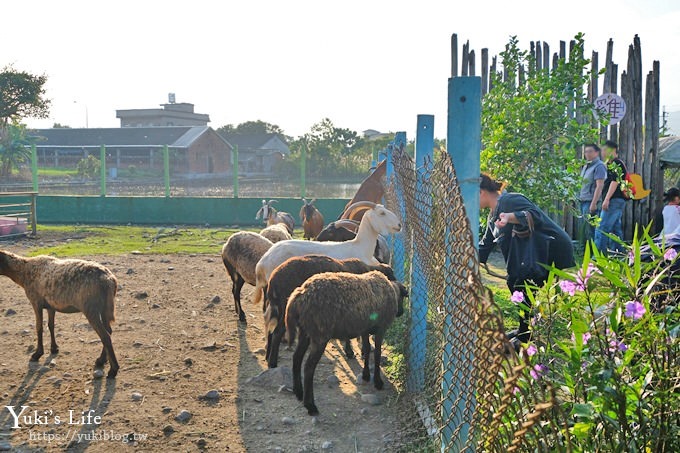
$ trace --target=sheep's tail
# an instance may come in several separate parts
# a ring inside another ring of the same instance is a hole
[[[274,306],[270,304],[264,314],[264,322],[266,330],[270,334],[275,330],[279,323],[279,316],[280,316],[279,312],[278,307]]]
[[[256,305],[260,303],[263,299],[264,295],[264,291],[266,287],[266,278],[263,270],[260,266],[256,266],[256,274],[255,279],[256,277],[255,293],[253,303]]]
[[[296,304],[294,302],[293,304],[289,303],[287,306],[285,317],[285,323],[289,341],[289,345],[293,343],[296,333],[298,316]]]

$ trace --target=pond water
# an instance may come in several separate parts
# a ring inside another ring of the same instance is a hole
[[[239,197],[246,198],[300,198],[301,191],[299,181],[244,180],[239,182]],[[192,180],[171,181],[170,188],[171,196],[184,197],[233,197],[233,189],[230,181],[224,184],[220,181]],[[110,180],[107,184],[107,196],[164,196],[165,188],[162,180],[148,180],[129,182]],[[307,183],[306,192],[306,198],[352,198],[360,186],[359,182],[331,182],[327,183],[315,181]],[[54,182],[39,184],[39,193],[43,195],[99,195],[100,191],[99,182]],[[27,191],[32,190],[30,184],[14,184],[10,185],[0,185],[0,194],[4,191]]]

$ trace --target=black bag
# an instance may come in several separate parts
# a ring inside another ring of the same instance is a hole
[[[535,230],[533,218],[530,212],[524,211],[527,221],[528,229],[521,230],[516,227],[513,227],[506,266],[508,273],[508,281],[513,284],[521,284],[525,282],[532,281],[535,283],[542,283],[547,278],[549,271],[539,263],[548,265],[550,244],[555,238]]]

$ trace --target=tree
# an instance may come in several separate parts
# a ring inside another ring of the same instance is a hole
[[[18,121],[24,117],[46,118],[49,112],[50,100],[46,99],[44,85],[48,78],[44,75],[37,76],[28,73],[15,70],[12,66],[4,67],[0,75],[0,129],[5,128],[13,121]]]
[[[259,120],[254,121],[247,121],[236,126],[229,124],[221,127],[217,129],[217,132],[224,136],[231,134],[265,134],[272,133],[284,135],[284,131],[277,125]]]
[[[5,134],[3,138],[0,142],[0,177],[5,178],[10,176],[14,168],[18,168],[22,164],[30,158],[30,148],[31,140],[27,137],[25,125],[16,123],[10,125],[5,128]]]
[[[482,135],[483,149],[481,157],[482,170],[489,172],[496,178],[507,182],[512,190],[524,193],[536,203],[549,210],[554,210],[556,200],[572,200],[580,184],[579,170],[583,162],[580,155],[581,146],[585,143],[598,141],[598,129],[590,124],[598,124],[594,119],[593,108],[584,95],[584,87],[589,79],[588,60],[583,57],[584,40],[582,34],[578,34],[568,60],[560,60],[556,68],[537,71],[534,59],[525,51],[519,50],[517,38],[512,37],[501,56],[507,78],[503,81],[498,73],[493,75],[494,87],[484,98],[482,113]]]

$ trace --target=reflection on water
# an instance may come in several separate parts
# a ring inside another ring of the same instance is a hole
[[[301,194],[299,181],[284,182],[265,180],[248,180],[239,182],[239,197],[246,198],[298,198]],[[223,185],[219,181],[193,180],[171,181],[170,191],[171,196],[210,197],[233,197],[233,189],[230,180]],[[134,182],[108,181],[106,194],[110,196],[164,196],[165,188],[162,180]],[[353,198],[361,183],[344,183],[334,182],[330,183],[314,182],[308,182],[305,195],[309,198]],[[45,183],[39,185],[39,193],[43,195],[100,195],[100,183],[90,182],[71,182],[69,183]],[[0,185],[0,193],[7,192],[31,191],[31,184],[19,184],[15,185]]]

